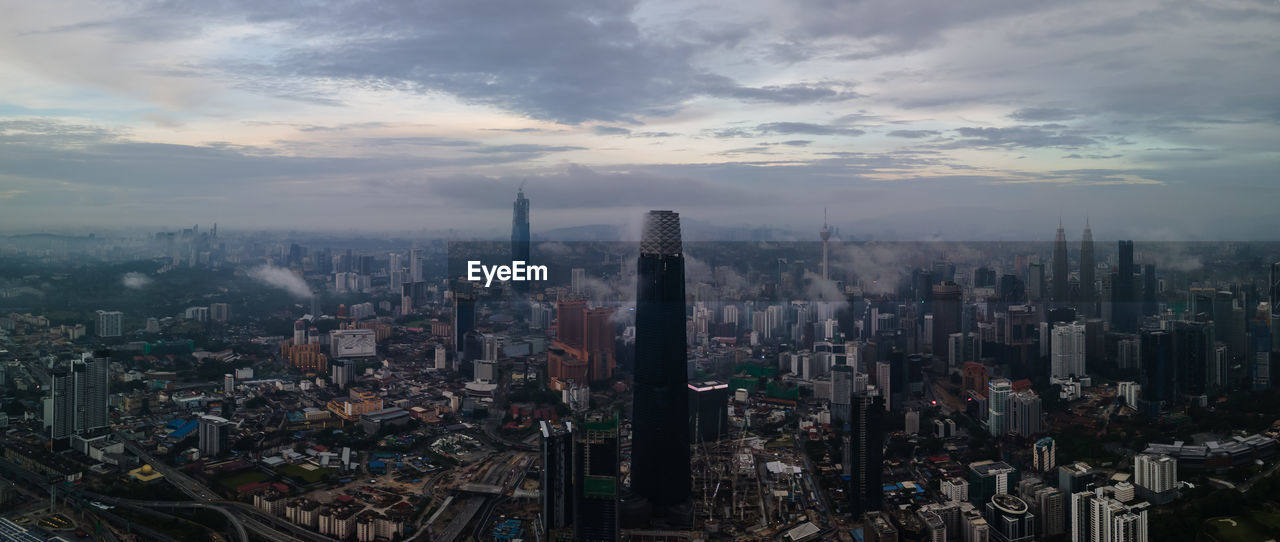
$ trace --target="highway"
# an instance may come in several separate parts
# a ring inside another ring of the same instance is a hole
[[[244,503],[221,501],[219,496],[181,471],[155,459],[135,442],[126,438],[122,433],[115,433],[124,444],[127,450],[137,456],[165,476],[166,480],[197,501],[205,503],[215,502],[234,508],[250,517],[244,521],[236,514],[228,514],[239,531],[247,529],[264,538],[275,541],[309,540],[319,542],[338,542],[338,540],[309,530],[274,516],[269,515]],[[286,531],[287,537],[281,537],[282,533],[278,529]]]
[[[201,502],[171,501],[146,501],[117,498],[85,491],[81,491],[85,496],[105,503],[124,507],[145,508],[149,509],[162,508],[179,508],[202,509],[215,511],[223,515],[234,527],[241,542],[249,542],[249,537],[244,524],[239,518],[224,507]]]

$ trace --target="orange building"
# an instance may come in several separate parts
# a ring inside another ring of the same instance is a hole
[[[327,357],[322,351],[322,345],[318,343],[295,345],[290,340],[281,344],[281,356],[293,367],[305,373],[329,374],[329,367]]]
[[[548,351],[548,374],[552,389],[561,390],[569,380],[582,385],[588,384],[589,368],[588,363],[577,356],[578,352],[576,349],[565,349],[556,341]]]
[[[561,352],[557,354],[548,353],[549,377],[567,380],[572,378],[558,375],[577,374],[579,368],[576,362],[566,365],[563,361],[553,368],[552,355],[562,360],[571,360],[583,363],[588,373],[573,380],[582,384],[612,379],[616,365],[614,350],[614,330],[611,320],[614,308],[600,308],[588,309],[585,300],[562,301],[557,304],[557,339],[552,342],[552,348]]]
[[[383,409],[383,399],[372,392],[353,387],[349,392],[349,398],[337,398],[330,400],[327,404],[327,408],[337,416],[348,421],[357,421],[362,414]]]

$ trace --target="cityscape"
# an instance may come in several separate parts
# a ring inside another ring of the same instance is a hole
[[[321,246],[198,226],[137,237],[10,236],[3,243],[5,316],[0,318],[5,528],[12,539],[412,540],[1070,540],[1139,541],[1261,536],[1273,529],[1280,449],[1279,391],[1271,380],[1280,330],[1280,264],[1275,243],[1095,242],[1088,221],[1072,243],[1060,223],[1052,241],[964,243],[843,241],[836,227],[823,222],[809,241],[683,241],[681,214],[661,209],[645,213],[639,242],[535,242],[530,232],[535,206],[522,187],[514,196],[510,241],[456,241],[362,248],[360,240]],[[542,280],[469,281],[459,271],[466,262],[551,262]]]
[[[0,225],[0,542],[718,542],[1263,542],[1280,540],[1280,237],[1275,226],[1280,139],[1276,1],[850,2],[563,1],[71,2],[6,4],[0,31]]]

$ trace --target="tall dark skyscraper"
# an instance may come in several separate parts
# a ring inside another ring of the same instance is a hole
[[[1205,393],[1207,389],[1222,384],[1217,382],[1212,367],[1215,351],[1215,328],[1207,323],[1180,321],[1174,323],[1172,352],[1175,358],[1174,368],[1178,394],[1185,396],[1197,396]]]
[[[1112,327],[1116,332],[1131,333],[1136,332],[1139,312],[1135,284],[1134,271],[1133,242],[1128,240],[1120,240],[1118,244],[1118,267],[1112,285]]]
[[[566,538],[572,534],[574,497],[573,474],[573,427],[571,421],[561,425],[541,420],[540,427],[542,436],[540,442],[542,461],[541,488],[543,536],[545,540],[557,540]]]
[[[511,249],[512,261],[520,261],[529,262],[531,255],[531,245],[529,211],[529,200],[525,197],[522,188],[518,190],[517,197],[513,205],[513,215]],[[513,288],[520,293],[527,293],[529,289],[529,283],[525,281],[513,281]]]
[[[1082,238],[1080,252],[1080,306],[1087,318],[1097,317],[1097,298],[1095,282],[1096,265],[1092,232],[1087,218]]]
[[[864,513],[880,511],[883,493],[881,480],[883,437],[883,425],[884,407],[882,398],[863,393],[853,395],[850,420],[844,441],[844,459],[850,480],[849,496],[852,517],[862,517]]]
[[[949,335],[960,331],[963,302],[963,291],[959,285],[950,281],[945,281],[932,287],[932,307],[934,318],[932,344],[932,351],[935,356],[942,356],[946,351]]]
[[[1174,356],[1172,335],[1165,331],[1150,331],[1141,333],[1140,344],[1140,357],[1142,366],[1139,410],[1149,415],[1154,415],[1167,410],[1176,398],[1177,388],[1177,369]]]
[[[687,370],[684,263],[679,216],[673,211],[650,211],[645,221],[638,262],[638,288],[636,302],[636,327],[633,424],[632,489],[658,509],[686,502],[691,494],[691,459],[688,428]]]
[[[1065,234],[1061,221],[1060,222],[1056,234],[1053,251],[1052,272],[1052,300],[1060,305],[1067,302],[1068,286],[1068,253]]]

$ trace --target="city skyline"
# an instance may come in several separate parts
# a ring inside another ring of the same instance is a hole
[[[0,201],[6,231],[223,222],[250,228],[360,231],[478,229],[499,233],[509,194],[525,177],[542,210],[534,230],[614,222],[616,215],[666,207],[726,228],[758,223],[810,232],[814,209],[831,204],[831,224],[872,236],[1000,238],[1048,215],[1115,217],[1099,238],[1267,239],[1267,202],[1276,194],[1270,179],[1278,138],[1274,71],[1261,69],[1277,52],[1269,37],[1280,6],[1239,1],[1216,5],[1084,2],[1031,6],[990,1],[966,10],[944,5],[898,11],[876,4],[791,9],[761,1],[727,14],[706,5],[635,2],[585,8],[569,3],[490,12],[464,2],[415,7],[338,5],[329,10],[279,6],[16,6],[0,46],[0,65],[9,73],[0,105]],[[1202,211],[1170,221],[1175,209]]]

